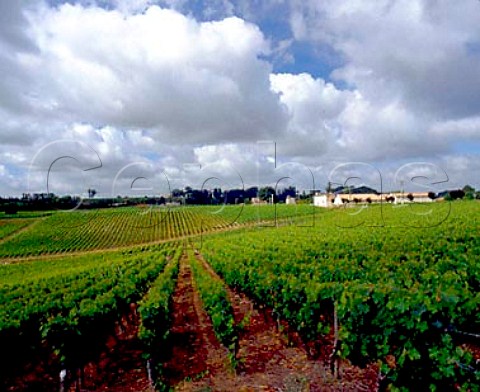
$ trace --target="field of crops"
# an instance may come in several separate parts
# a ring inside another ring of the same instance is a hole
[[[85,364],[86,358],[93,356],[117,320],[128,311],[129,306],[143,297],[152,283],[164,271],[170,271],[169,266],[177,264],[182,249],[172,243],[133,252],[110,253],[107,257],[100,255],[25,264],[5,265],[1,267],[2,285],[0,289],[0,344],[6,352],[13,353],[7,357],[2,355],[2,369],[10,371],[2,372],[2,377],[16,373],[26,358],[31,358],[44,351],[55,358],[53,367],[57,373],[62,369],[75,369]]]
[[[284,208],[287,206],[267,206],[251,206],[197,207],[163,208],[125,208],[85,211],[57,212],[40,220],[33,230],[27,230],[0,243],[0,258],[15,257],[25,257],[39,255],[122,247],[198,235],[214,230],[236,226],[242,224],[261,222],[265,225],[275,224],[275,219],[279,222],[302,218],[309,224],[313,221],[312,206],[301,206],[297,208]],[[32,223],[34,219],[0,219],[0,239]]]
[[[4,219],[5,233],[14,233],[0,243],[4,264],[0,266],[0,345],[7,355],[2,355],[0,385],[9,390],[67,390],[70,386],[82,390],[117,390],[105,375],[114,374],[141,391],[154,382],[159,390],[175,386],[184,378],[194,383],[182,390],[235,390],[264,381],[266,390],[284,390],[292,377],[299,377],[301,390],[446,390],[479,391],[480,379],[480,205],[474,201],[423,205],[351,207],[332,210],[314,209],[310,206],[262,206],[194,207],[167,210],[125,209],[79,212],[27,219]],[[202,241],[185,248],[178,238],[202,234]],[[298,334],[288,345],[280,336],[288,332]],[[122,364],[121,357],[135,358],[135,364]],[[310,348],[306,351],[297,340],[301,339]],[[27,261],[11,258],[29,256]],[[228,364],[224,374],[218,369]]]
[[[0,240],[4,239],[8,236],[16,232],[32,223],[30,220],[26,219],[10,220],[5,220],[7,219],[3,220],[0,220]]]
[[[181,210],[158,210],[126,208],[120,209],[71,212],[67,213],[58,212],[38,223],[33,230],[28,230],[0,244],[0,257],[12,257],[36,255],[121,247],[178,238],[184,236],[203,233],[202,231],[225,226],[225,222],[220,218],[189,209]]]
[[[238,234],[220,235],[205,242],[201,252],[230,286],[236,287],[261,303],[271,306],[278,317],[289,321],[308,339],[313,340],[336,325],[336,356],[350,358],[360,364],[380,361],[385,383],[392,383],[396,386],[424,390],[458,384],[465,390],[479,387],[480,367],[464,343],[480,336],[480,242],[477,204],[457,203],[451,211],[444,206],[435,206],[432,215],[425,220],[409,207],[401,209],[386,206],[382,221],[379,209],[372,208],[364,218],[364,225],[356,227],[361,218],[345,210],[323,215],[314,228],[286,227]]]

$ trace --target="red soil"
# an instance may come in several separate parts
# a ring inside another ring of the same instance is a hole
[[[169,385],[177,385],[187,379],[204,378],[212,378],[227,371],[226,366],[229,362],[226,351],[216,339],[210,319],[204,310],[198,293],[195,288],[190,267],[186,259],[182,257],[177,285],[173,299],[173,323],[170,333],[170,342],[172,346],[172,352],[170,358],[164,365],[164,380]]]
[[[236,358],[237,363],[236,374],[222,375],[215,377],[209,377],[208,383],[198,381],[190,384],[188,390],[203,390],[207,387],[214,391],[232,391],[236,390],[251,391],[361,391],[372,391],[377,390],[377,370],[375,366],[363,370],[352,366],[345,362],[340,363],[339,378],[334,378],[330,372],[328,364],[323,360],[312,360],[307,354],[306,348],[301,339],[287,324],[283,323],[279,326],[272,316],[270,310],[256,308],[251,300],[241,293],[235,292],[227,288],[228,294],[233,307],[236,324],[244,326],[239,333],[239,347]],[[212,269],[198,254],[197,258],[210,273],[213,279],[220,279]],[[331,352],[332,346],[326,348],[325,352]]]
[[[256,307],[253,302],[243,294],[227,289],[233,308],[236,325],[240,325],[238,350],[233,365],[227,351],[217,340],[210,320],[204,309],[193,279],[188,261],[185,257],[181,259],[179,276],[173,298],[173,324],[170,331],[169,343],[165,348],[162,380],[177,391],[377,391],[377,370],[375,366],[363,369],[352,366],[347,362],[340,362],[338,379],[331,374],[328,359],[331,352],[333,339],[329,337],[315,343],[315,351],[320,354],[316,360],[309,356],[312,345],[303,343],[301,338],[285,323],[277,323],[270,309]],[[130,314],[117,323],[115,330],[107,340],[99,358],[85,366],[81,391],[111,391],[134,392],[152,390],[148,381],[140,343],[137,338],[139,320],[134,305]],[[48,380],[46,390],[58,390],[58,376],[42,373],[47,366],[39,366],[29,376],[33,381]],[[214,279],[221,279],[198,254],[199,259]],[[20,383],[13,390],[25,390],[25,384]],[[69,391],[76,390],[74,383]],[[36,388],[30,390],[43,390]]]

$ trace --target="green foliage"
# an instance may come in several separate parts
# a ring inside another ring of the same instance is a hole
[[[114,323],[129,311],[129,305],[137,301],[165,266],[167,257],[171,257],[176,249],[175,245],[170,244],[136,252],[117,252],[102,258],[98,256],[93,258],[92,262],[81,263],[86,259],[76,260],[66,259],[53,261],[48,271],[34,275],[28,280],[20,280],[21,273],[39,271],[46,265],[39,262],[24,266],[5,266],[0,272],[7,272],[7,283],[0,287],[0,346],[5,347],[15,346],[16,339],[22,340],[22,336],[31,336],[31,346],[40,347],[46,343],[66,366],[70,366],[86,357],[99,347],[105,333],[111,333]]]
[[[457,203],[445,221],[446,203],[427,206],[432,212],[421,219],[416,208],[384,206],[382,215],[379,207],[370,207],[365,210],[363,225],[355,226],[351,222],[361,222],[358,215],[350,216],[347,209],[325,214],[314,228],[286,227],[251,231],[240,234],[233,233],[207,238],[202,249],[204,256],[226,283],[245,292],[257,301],[272,307],[275,314],[285,319],[307,338],[312,339],[331,328],[333,306],[335,302],[340,328],[340,354],[359,364],[380,361],[387,382],[400,389],[435,390],[460,385],[463,390],[478,390],[480,372],[470,353],[460,347],[461,337],[456,331],[470,331],[478,334],[480,330],[480,265],[478,261],[480,242],[475,218],[479,213],[477,203]],[[426,226],[418,230],[408,226],[413,222],[414,226]]]
[[[17,231],[25,227],[33,222],[32,220],[24,219],[4,219],[0,220],[0,240]]]
[[[0,257],[16,257],[110,248],[122,246],[123,247],[177,238],[182,236],[199,234],[213,228],[222,227],[226,225],[223,219],[211,214],[207,214],[199,208],[156,208],[150,209],[130,208],[67,212],[58,212],[46,218],[33,228],[22,233],[8,240],[0,245]]]
[[[182,252],[181,248],[178,248],[176,254],[169,262],[164,271],[160,274],[151,287],[148,293],[139,304],[138,312],[140,316],[141,325],[139,329],[138,336],[145,346],[145,353],[147,360],[152,360],[155,382],[158,389],[163,389],[165,386],[162,380],[162,359],[161,355],[164,351],[162,346],[165,344],[171,324],[172,298],[175,289],[179,268],[179,259]]]
[[[203,267],[190,252],[189,257],[196,285],[198,289],[206,311],[211,319],[214,330],[218,338],[229,350],[234,355],[236,351],[236,345],[238,341],[238,337],[233,314],[233,309],[227,295],[226,289],[223,283],[219,280],[212,277]]]
[[[278,205],[260,206],[241,206],[204,206],[173,208],[144,208],[134,207],[111,209],[53,213],[30,229],[0,244],[0,257],[19,257],[121,247],[150,243],[162,240],[174,239],[189,235],[198,235],[229,226],[260,221],[305,219],[310,223],[313,219],[313,213],[319,210],[309,206],[282,206]],[[26,225],[29,222],[13,223],[16,219],[0,220],[0,238]]]
[[[273,187],[267,186],[268,187],[263,187],[259,189],[258,193],[258,197],[262,200],[266,201],[270,201],[273,194],[274,196],[275,194],[275,190]]]

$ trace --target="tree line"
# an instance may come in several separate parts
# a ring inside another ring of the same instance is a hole
[[[96,197],[97,193],[95,189],[87,189],[88,198],[72,195],[66,195],[60,196],[53,193],[25,193],[20,197],[0,197],[0,210],[8,214],[15,214],[19,211],[30,211],[67,210],[75,208],[83,209],[106,208],[141,205],[165,205],[169,204],[184,205],[213,205],[250,203],[255,198],[264,201],[271,201],[273,196],[274,203],[284,203],[287,197],[297,197],[297,191],[295,187],[289,187],[277,190],[270,186],[262,187],[252,187],[245,189],[236,189],[224,190],[220,188],[208,189],[195,189],[188,186],[183,189],[174,189],[167,195],[133,197],[129,196],[103,197]],[[299,198],[307,198],[310,196],[303,191]]]

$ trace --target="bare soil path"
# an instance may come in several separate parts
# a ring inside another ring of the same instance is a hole
[[[377,370],[374,366],[363,370],[352,366],[346,362],[340,364],[340,378],[335,378],[331,373],[327,362],[321,358],[316,360],[309,358],[306,348],[301,339],[285,322],[280,325],[273,318],[270,309],[256,307],[253,302],[242,293],[226,288],[234,310],[235,322],[242,327],[239,331],[239,348],[236,359],[238,363],[235,376],[228,379],[210,379],[209,390],[222,391],[231,390],[258,391],[377,391]],[[196,257],[210,273],[213,279],[221,279],[197,251]],[[190,390],[201,390],[206,386],[198,385],[198,389]],[[325,352],[331,351],[333,347],[326,347]]]
[[[146,364],[142,357],[143,352],[143,348],[137,336],[140,321],[136,310],[136,306],[132,304],[131,309],[131,313],[124,317],[115,325],[115,333],[109,337],[105,345],[105,350],[101,353],[100,358],[86,365],[84,369],[84,391],[104,391],[133,392],[148,391],[150,386],[146,369]]]
[[[185,255],[180,261],[180,267],[176,290],[173,299],[173,323],[170,333],[170,343],[172,347],[172,352],[170,358],[164,365],[164,374],[166,383],[172,386],[176,385],[176,390],[183,391],[192,390],[189,382],[202,379],[202,383],[208,385],[211,378],[228,376],[230,364],[226,350],[217,340],[210,320],[202,305],[199,295],[192,277],[192,271]]]

